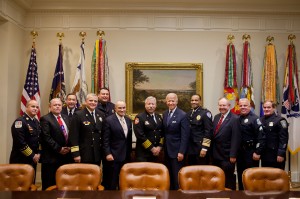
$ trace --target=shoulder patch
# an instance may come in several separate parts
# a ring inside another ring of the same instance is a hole
[[[261,125],[262,124],[260,120],[261,119],[257,119],[256,121],[258,125]]]
[[[135,118],[134,123],[137,124],[139,123],[139,118]]]
[[[15,121],[15,128],[21,128],[22,126],[22,121]]]
[[[209,112],[206,113],[206,114],[208,118],[211,118],[212,116],[213,115]]]
[[[283,128],[287,128],[288,126],[287,122],[285,121],[287,120],[281,120],[280,123]]]

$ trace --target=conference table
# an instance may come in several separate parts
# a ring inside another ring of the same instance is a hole
[[[230,199],[294,199],[300,199],[300,191],[291,191],[283,193],[282,192],[262,193],[258,194],[244,191],[204,191],[206,192],[198,191],[25,191],[12,191],[14,192],[6,191],[2,191],[0,194],[0,198],[7,199],[63,199],[61,198],[70,199]]]

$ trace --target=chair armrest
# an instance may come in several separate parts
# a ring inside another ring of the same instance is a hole
[[[57,187],[58,186],[54,185],[49,187],[45,190],[48,191],[57,190]]]
[[[37,186],[33,184],[30,186],[30,190],[33,191],[37,191]]]
[[[104,191],[104,186],[100,185],[97,187],[97,189],[102,191],[103,189]]]

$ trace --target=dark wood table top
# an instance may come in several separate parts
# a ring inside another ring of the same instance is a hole
[[[269,193],[257,194],[241,191],[231,191],[209,192],[200,192],[190,191],[186,192],[176,191],[54,191],[16,192],[4,192],[0,192],[0,198],[7,199],[59,199],[57,198],[73,199],[132,199],[133,196],[154,196],[158,199],[200,199],[215,198],[222,199],[220,198],[241,199],[279,199],[300,198],[300,191],[293,191],[282,193]]]

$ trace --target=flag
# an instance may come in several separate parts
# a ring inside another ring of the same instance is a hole
[[[240,98],[246,98],[250,101],[251,109],[254,110],[255,108],[255,104],[254,97],[253,92],[254,94],[253,84],[253,80],[252,65],[250,47],[250,43],[246,40],[243,45],[242,62],[242,74],[241,81]]]
[[[86,80],[85,71],[85,61],[84,42],[82,42],[82,44],[80,46],[80,51],[81,51],[78,65],[73,84],[71,91],[71,93],[76,95],[78,104],[81,105],[84,101],[85,103],[87,92],[88,94],[88,88]]]
[[[33,45],[31,49],[31,54],[25,82],[24,87],[22,93],[21,102],[21,106],[20,115],[23,115],[26,110],[26,103],[30,100],[35,100],[38,102],[39,108],[40,106],[40,94],[38,78],[37,66],[36,57],[36,50],[34,44]],[[40,117],[40,108],[37,116],[39,120]]]
[[[224,90],[224,95],[231,105],[230,109],[232,110],[230,111],[236,114],[239,114],[239,110],[238,103],[239,99],[238,94],[237,82],[236,77],[236,60],[235,49],[234,45],[230,42],[227,46],[226,57],[225,73]]]
[[[264,102],[267,100],[269,100],[277,104],[279,103],[279,89],[278,74],[277,59],[275,47],[276,46],[271,43],[265,46],[264,64],[262,75],[262,85],[261,104],[260,113],[261,117],[263,115],[263,111],[262,107]]]
[[[104,39],[100,38],[99,40],[96,40],[94,49],[93,54],[91,66],[91,91],[92,93],[96,93],[98,92],[100,88],[104,87],[109,88],[109,73],[108,60],[106,48],[106,42]]]
[[[298,78],[297,71],[298,73],[296,57],[296,52],[294,44],[291,43],[288,47],[287,52],[285,67],[285,73],[283,87],[283,92],[282,107],[281,112],[282,116],[286,118],[289,124],[288,131],[289,129],[289,139],[288,148],[291,154],[296,154],[300,149],[300,135],[299,131],[300,127],[300,116],[299,97]]]
[[[62,44],[59,44],[59,52],[56,66],[52,83],[51,92],[50,91],[49,101],[54,98],[59,98],[64,102],[66,96],[65,87],[64,77],[63,64],[63,49]]]

